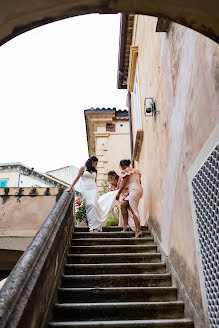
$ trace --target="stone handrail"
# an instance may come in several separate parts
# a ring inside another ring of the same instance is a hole
[[[71,235],[74,228],[73,211],[73,201],[74,197],[73,193],[63,192],[60,198],[53,209],[16,265],[12,271],[0,292],[0,328],[36,328],[45,327],[50,314],[51,307],[56,296],[55,291],[60,278],[66,253],[71,241]]]

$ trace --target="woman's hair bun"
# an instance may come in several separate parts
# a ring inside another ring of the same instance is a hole
[[[131,162],[129,159],[124,159],[120,161],[120,167],[121,165],[130,166]]]

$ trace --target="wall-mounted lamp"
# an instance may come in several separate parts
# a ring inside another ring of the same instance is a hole
[[[156,106],[154,101],[153,98],[145,98],[144,103],[144,112],[145,116],[154,116],[158,114],[160,112],[156,110]]]

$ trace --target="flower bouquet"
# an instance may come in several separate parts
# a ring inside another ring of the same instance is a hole
[[[75,201],[75,216],[76,220],[78,223],[83,222],[81,221],[87,222],[86,213],[85,205],[84,204],[82,199],[81,198],[77,198]]]

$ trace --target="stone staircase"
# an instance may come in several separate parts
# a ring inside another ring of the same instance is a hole
[[[104,227],[102,233],[89,233],[87,228],[75,228],[66,264],[61,286],[58,291],[58,301],[54,306],[53,321],[49,323],[49,328],[55,327],[62,328],[92,328],[96,327],[115,328],[172,328],[193,328],[192,320],[184,318],[184,304],[177,299],[177,288],[172,286],[171,275],[166,270],[166,264],[161,262],[161,256],[147,227],[143,227],[143,238],[135,239],[133,232],[121,232],[120,227]]]

